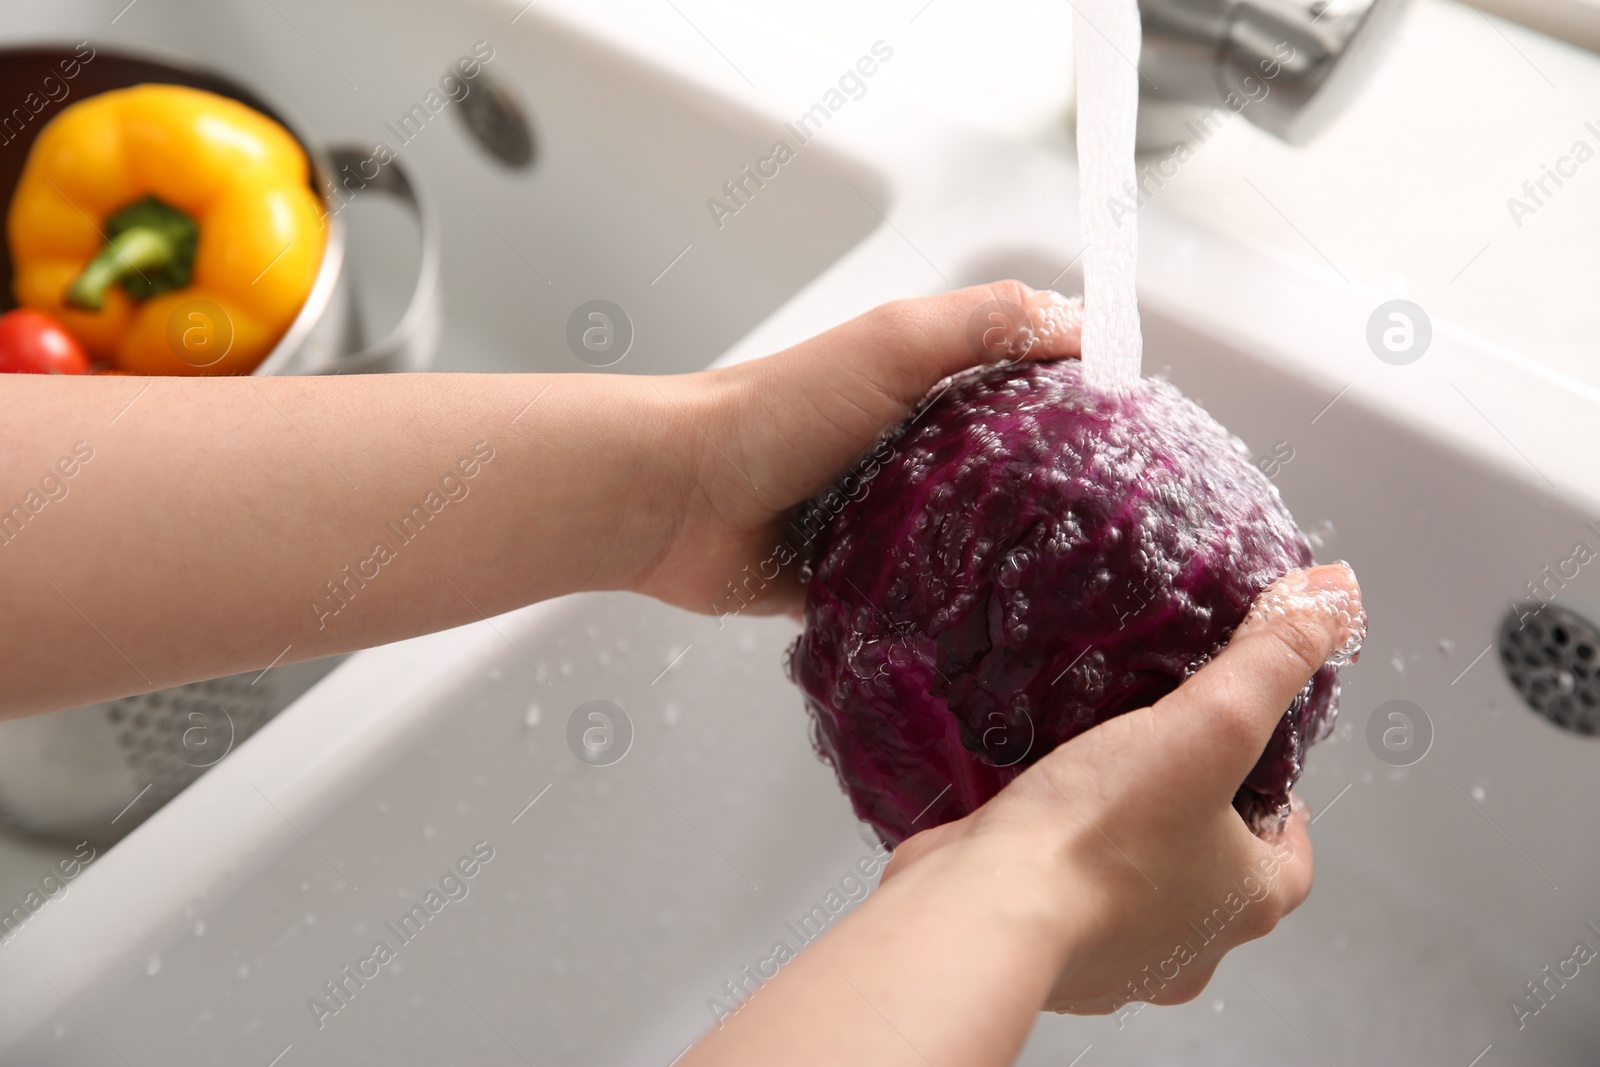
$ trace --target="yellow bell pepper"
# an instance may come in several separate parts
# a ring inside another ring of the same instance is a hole
[[[326,236],[321,201],[311,187],[306,154],[283,126],[237,101],[190,87],[150,83],[93,96],[66,108],[38,134],[14,193],[7,222],[17,302],[47,312],[72,331],[92,354],[134,374],[247,374],[269,353],[298,314],[320,269]]]

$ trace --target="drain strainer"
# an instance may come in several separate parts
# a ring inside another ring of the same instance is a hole
[[[1514,606],[1501,625],[1499,644],[1500,661],[1510,682],[1532,709],[1562,728],[1586,735],[1600,734],[1600,628],[1580,615],[1556,606],[1531,603]]]
[[[459,102],[456,111],[472,139],[490,155],[512,169],[522,169],[531,165],[535,154],[534,136],[524,110],[509,87],[484,71],[476,77],[474,86]]]

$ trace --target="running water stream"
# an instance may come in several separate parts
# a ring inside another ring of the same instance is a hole
[[[1075,0],[1074,30],[1077,94],[1077,138],[1081,221],[1085,250],[1083,254],[1085,315],[1081,341],[1085,383],[1106,394],[1126,395],[1140,378],[1142,340],[1136,295],[1137,215],[1126,214],[1119,220],[1112,216],[1112,199],[1136,180],[1134,145],[1137,115],[1141,26],[1136,0]]]

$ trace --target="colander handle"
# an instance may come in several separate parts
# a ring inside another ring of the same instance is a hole
[[[399,159],[392,159],[378,169],[377,177],[367,180],[364,188],[393,196],[409,208],[419,227],[421,252],[417,282],[405,313],[387,336],[372,345],[339,358],[332,370],[336,373],[363,373],[423,370],[430,363],[441,332],[441,302],[440,279],[441,242],[439,217],[426,188]],[[326,150],[335,174],[349,166],[359,168],[370,160],[371,146],[333,145]]]

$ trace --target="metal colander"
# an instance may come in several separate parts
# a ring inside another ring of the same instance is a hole
[[[108,844],[123,837],[331,671],[341,657],[331,658],[214,679],[63,711],[0,723],[0,821],[10,828],[37,837]]]

